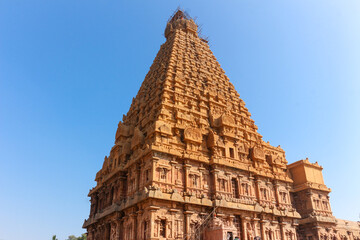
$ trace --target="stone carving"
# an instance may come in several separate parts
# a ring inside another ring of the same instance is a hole
[[[221,124],[224,125],[229,126],[233,126],[235,125],[235,121],[232,116],[231,116],[228,114],[223,114],[220,119],[221,120]]]
[[[202,142],[202,135],[200,130],[196,128],[190,127],[189,127],[184,130],[184,137],[185,141],[188,141],[200,143]]]
[[[158,125],[157,130],[159,131],[163,134],[170,135],[172,135],[171,128],[168,124],[159,122],[159,123],[156,124]]]
[[[265,154],[263,150],[264,149],[262,149],[258,147],[254,147],[251,152],[251,155],[252,159],[260,161],[264,161],[265,159]]]

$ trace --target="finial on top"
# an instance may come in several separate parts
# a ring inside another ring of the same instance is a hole
[[[165,36],[166,38],[177,29],[186,30],[184,31],[191,32],[197,35],[197,26],[193,19],[184,11],[179,8],[174,12],[174,14],[169,18],[165,31]]]
[[[191,18],[189,14],[185,11],[184,11],[178,7],[175,11],[173,15],[169,18],[168,22],[172,22],[171,23],[177,20],[186,19],[186,20],[190,20]]]

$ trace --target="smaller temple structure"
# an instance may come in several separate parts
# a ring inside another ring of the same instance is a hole
[[[360,222],[347,221],[335,218],[332,213],[329,194],[332,190],[326,186],[324,182],[322,172],[323,168],[317,163],[310,163],[308,159],[298,161],[287,166],[290,175],[293,180],[293,187],[292,194],[296,210],[300,213],[301,217],[297,231],[300,239],[309,240],[313,240],[317,239],[322,240],[360,240]]]

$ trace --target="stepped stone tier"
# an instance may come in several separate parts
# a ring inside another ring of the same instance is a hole
[[[280,146],[275,147],[263,141],[248,110],[211,51],[206,40],[199,37],[196,23],[179,9],[168,22],[165,31],[166,42],[162,45],[128,112],[119,123],[115,138],[115,144],[104,161],[102,168],[96,175],[97,186],[90,190],[91,206],[90,215],[83,225],[87,230],[88,240],[202,239],[211,240],[231,239],[300,240],[331,239],[346,240],[360,240],[359,223],[336,219],[332,214],[328,196],[330,189],[324,184],[321,165],[311,163],[306,159],[288,165],[284,151]]]

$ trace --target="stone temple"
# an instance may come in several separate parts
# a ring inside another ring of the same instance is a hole
[[[336,219],[332,214],[329,199],[330,189],[324,184],[321,166],[306,159],[288,165],[284,151],[280,146],[275,147],[263,141],[247,108],[211,51],[206,40],[199,37],[196,23],[186,14],[179,9],[167,23],[165,31],[166,42],[161,47],[128,112],[119,123],[115,138],[115,143],[95,178],[97,185],[88,193],[91,200],[90,216],[82,226],[87,229],[88,240],[146,240],[180,239],[227,240],[235,239],[292,240],[360,240],[360,223]]]

